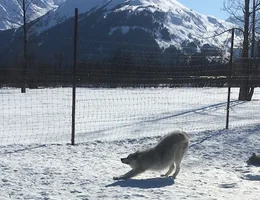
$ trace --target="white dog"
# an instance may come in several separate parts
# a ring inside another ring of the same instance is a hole
[[[169,167],[168,172],[164,176],[168,177],[173,171],[175,167],[176,169],[172,177],[176,178],[180,170],[180,166],[183,156],[187,152],[190,142],[188,135],[184,132],[179,131],[175,131],[167,135],[155,146],[146,150],[142,151],[137,151],[136,153],[130,154],[128,157],[120,159],[122,163],[130,165],[130,167],[133,169],[124,175],[117,177],[112,178],[115,180],[125,179],[123,180],[129,179],[147,170],[156,170],[154,171],[162,170]]]

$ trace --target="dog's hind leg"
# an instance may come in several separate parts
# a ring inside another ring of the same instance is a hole
[[[182,143],[182,147],[178,148],[176,152],[175,150],[175,154],[174,156],[175,160],[175,164],[176,168],[175,172],[172,177],[175,179],[178,174],[180,171],[180,165],[183,158],[183,157],[187,151],[188,149],[189,143],[187,142],[183,144]]]
[[[183,150],[179,150],[174,153],[176,153],[175,156],[175,163],[176,169],[172,177],[173,177],[174,180],[180,171],[180,165],[183,157],[185,153],[185,149]]]
[[[172,177],[174,180],[180,171],[180,162],[176,162],[176,168],[175,172]]]

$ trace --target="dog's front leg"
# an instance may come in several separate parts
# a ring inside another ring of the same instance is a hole
[[[125,174],[121,176],[117,177],[113,177],[114,180],[122,180],[120,179],[126,180],[138,175],[139,174],[145,171],[143,170],[137,169],[133,169],[131,170]]]
[[[173,171],[175,167],[174,162],[171,166],[170,164],[169,170],[165,173],[167,174],[162,174],[161,177],[169,177],[169,176]]]

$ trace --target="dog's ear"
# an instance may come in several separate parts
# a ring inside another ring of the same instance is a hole
[[[127,159],[131,159],[129,160],[134,159],[136,158],[136,153],[131,153],[133,154],[129,154],[127,157]]]
[[[139,156],[143,153],[139,150],[137,152],[136,150],[136,155]]]
[[[256,157],[256,153],[253,153],[252,157],[255,158]]]
[[[131,155],[132,160],[133,159],[137,159],[139,157],[140,153],[138,150],[137,152],[136,152],[132,154]]]

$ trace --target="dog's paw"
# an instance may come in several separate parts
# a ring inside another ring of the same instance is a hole
[[[118,176],[120,177],[113,177],[113,180],[127,180],[129,179],[123,176]]]
[[[163,178],[167,178],[168,176],[165,174],[164,174],[159,175]]]
[[[120,180],[120,177],[113,177],[113,180]]]

